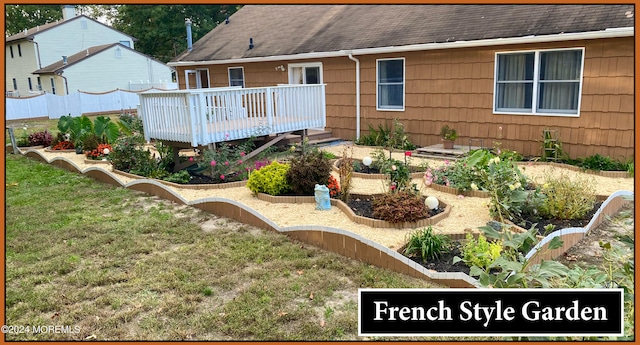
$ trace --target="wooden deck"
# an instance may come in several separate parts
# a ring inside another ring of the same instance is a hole
[[[145,138],[177,143],[189,143],[193,148],[219,142],[245,139],[247,138],[285,133],[313,128],[324,128],[326,124],[325,85],[281,85],[283,86],[260,88],[230,88],[164,91],[153,90],[140,94],[139,114],[142,118],[145,130]]]

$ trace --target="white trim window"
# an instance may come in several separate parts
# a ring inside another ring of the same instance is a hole
[[[204,68],[206,69],[185,70],[185,81],[186,89],[194,89],[209,88],[209,68]]]
[[[244,82],[244,71],[243,67],[228,67],[228,72],[229,86],[233,87],[235,86],[239,86],[243,88],[245,87]]]
[[[315,62],[313,63],[302,63],[288,64],[288,72],[289,84],[323,84],[323,71],[321,62]]]
[[[569,49],[540,50],[496,53],[494,84],[494,114],[516,114],[562,116],[579,116],[584,60],[584,48],[573,48]]]
[[[116,47],[114,52],[115,54],[115,58],[122,58],[122,52],[121,48],[117,47]]]
[[[392,59],[376,59],[376,82],[377,110],[394,111],[405,111],[405,58],[394,58]]]

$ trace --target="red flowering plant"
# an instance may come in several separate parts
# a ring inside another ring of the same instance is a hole
[[[327,186],[329,190],[330,197],[334,198],[340,195],[340,187],[337,180],[331,174],[328,179],[328,183]]]
[[[63,141],[59,141],[59,142],[50,148],[53,150],[60,150],[73,149],[75,148],[72,142],[67,140]]]
[[[87,158],[95,160],[100,160],[108,158],[109,152],[110,154],[113,150],[111,144],[99,144],[97,148],[93,150],[86,153]]]

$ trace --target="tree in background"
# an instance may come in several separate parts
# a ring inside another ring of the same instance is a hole
[[[18,5],[5,5],[5,35],[8,36],[14,35],[28,29],[58,20],[62,20],[62,9],[61,5],[26,5],[20,4]]]
[[[192,35],[194,43],[217,25],[225,20],[226,16],[234,13],[242,6],[236,5],[127,5],[118,5],[118,9],[112,21],[112,26],[116,29],[121,31],[138,39],[135,45],[136,50],[162,61],[167,62],[186,49],[187,45],[186,36],[185,19],[190,18],[192,22]]]

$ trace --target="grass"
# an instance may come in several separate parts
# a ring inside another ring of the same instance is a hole
[[[198,225],[218,217],[193,208],[180,206],[133,191],[102,184],[91,179],[15,155],[6,156],[6,325],[46,325],[79,327],[79,332],[70,334],[6,334],[6,340],[185,340],[357,340],[357,289],[361,287],[403,287],[426,288],[435,286],[427,282],[381,269],[294,241],[283,235],[247,226],[230,220],[218,219],[219,227],[205,231]]]

